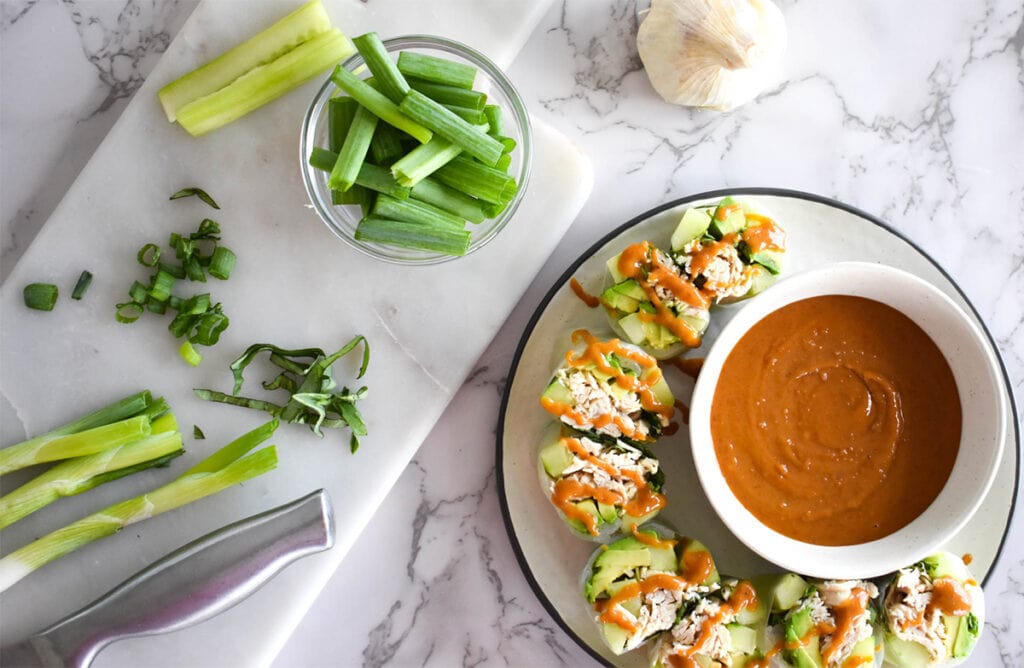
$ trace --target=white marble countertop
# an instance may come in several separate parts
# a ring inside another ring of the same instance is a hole
[[[350,665],[593,665],[593,661],[548,617],[519,570],[501,518],[495,486],[494,435],[500,398],[518,338],[543,294],[577,254],[619,223],[670,198],[728,186],[781,186],[834,197],[885,219],[943,266],[975,305],[999,346],[1018,404],[1024,402],[1024,62],[1024,10],[1018,0],[822,2],[782,0],[790,37],[781,83],[756,101],[730,114],[684,110],[660,102],[647,82],[635,50],[636,10],[634,2],[556,1],[510,70],[530,109],[579,143],[594,162],[596,186],[588,204],[354,548],[275,662],[277,666]],[[0,214],[3,279],[68,188],[195,5],[195,0],[1,0],[0,7]],[[967,666],[1024,666],[1024,520],[1018,512],[987,588],[988,616],[984,637]]]

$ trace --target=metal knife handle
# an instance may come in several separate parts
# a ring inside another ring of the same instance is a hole
[[[329,549],[334,543],[333,519],[329,499],[323,489],[300,499],[217,530],[173,552],[134,575],[97,600],[30,639],[37,651],[67,666],[88,666],[101,649],[115,640],[174,631],[203,621],[237,604],[255,591],[290,563],[304,556]]]

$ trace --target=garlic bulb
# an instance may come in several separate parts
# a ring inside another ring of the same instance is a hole
[[[769,0],[653,0],[650,11],[638,29],[637,42],[639,54],[653,87],[666,101],[676,104],[730,110],[754,98],[769,82],[785,48],[786,30],[782,12]]]

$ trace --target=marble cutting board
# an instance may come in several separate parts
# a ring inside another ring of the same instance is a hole
[[[361,407],[371,430],[357,455],[348,454],[347,434],[330,433],[322,441],[297,425],[284,425],[274,437],[282,463],[277,471],[188,507],[135,526],[46,567],[0,596],[0,643],[15,641],[80,607],[163,554],[215,528],[322,487],[331,493],[339,537],[335,549],[297,563],[245,603],[202,625],[168,636],[125,641],[103,651],[97,665],[262,665],[270,662],[348,550],[519,298],[582,207],[592,187],[591,163],[563,135],[534,118],[534,172],[516,219],[487,247],[467,258],[434,267],[402,267],[380,263],[349,248],[333,236],[309,207],[297,165],[300,120],[320,81],[314,81],[228,127],[196,140],[165,120],[154,95],[160,86],[289,10],[295,2],[236,3],[207,0],[200,4],[0,290],[0,382],[3,444],[43,430],[143,387],[168,398],[178,417],[188,452],[167,471],[150,471],[60,503],[5,530],[0,549],[4,553],[107,504],[163,484],[225,442],[265,421],[255,412],[199,401],[190,393],[193,386],[230,390],[229,362],[252,342],[270,342],[286,347],[318,346],[332,351],[359,332],[371,341],[372,360],[365,380],[371,392]],[[164,243],[170,231],[190,232],[207,215],[221,223],[224,242],[240,259],[231,280],[198,286],[223,303],[232,324],[198,368],[189,368],[177,355],[178,342],[165,331],[169,318],[148,314],[131,326],[117,323],[112,314],[132,281],[148,276],[134,258],[141,244]],[[387,37],[414,32],[440,34],[472,45],[507,67],[551,2],[354,0],[324,0],[336,24],[352,36],[372,29]],[[62,295],[53,313],[28,311],[22,303],[22,286],[37,281],[57,283]],[[214,212],[195,199],[168,202],[169,193],[195,184],[211,192],[223,209]],[[83,268],[96,275],[91,288],[80,303],[69,299],[70,290]],[[201,426],[207,440],[192,440],[192,424]]]

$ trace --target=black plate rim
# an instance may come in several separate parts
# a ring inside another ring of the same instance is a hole
[[[507,501],[502,460],[505,419],[513,381],[526,345],[537,323],[556,293],[572,276],[578,268],[608,242],[638,224],[669,209],[695,201],[728,196],[777,196],[804,200],[840,209],[873,223],[906,243],[931,263],[954,288],[967,305],[981,327],[997,358],[1009,400],[1015,447],[1015,469],[1010,511],[991,567],[981,582],[984,588],[998,564],[1003,552],[1015,511],[1020,482],[1021,443],[1017,409],[1008,372],[998,347],[986,324],[971,301],[947,271],[916,243],[879,218],[856,207],[832,198],[803,191],[774,187],[739,187],[718,189],[686,196],[661,204],[638,215],[604,235],[576,258],[548,290],[532,314],[518,344],[510,366],[500,406],[496,437],[496,483],[501,514],[514,553],[521,569],[537,599],[562,630],[578,644],[584,651],[603,665],[611,666],[604,657],[582,640],[569,626],[557,611],[534,577],[512,525]]]

